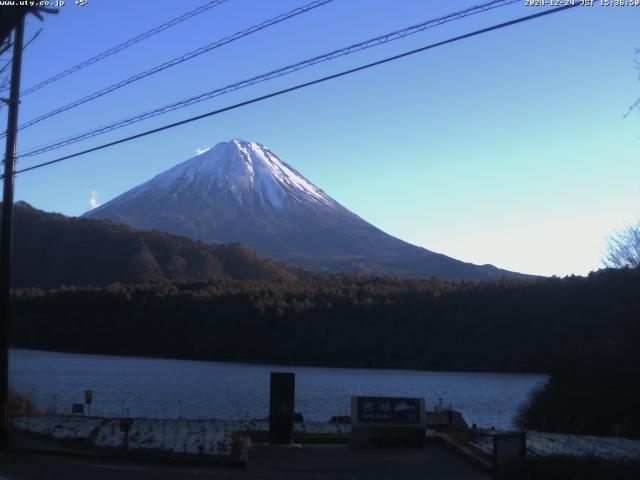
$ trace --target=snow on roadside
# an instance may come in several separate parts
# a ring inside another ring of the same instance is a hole
[[[11,421],[14,426],[18,429],[49,436],[59,439],[84,439],[88,438],[90,434],[104,423],[105,419],[90,417],[57,416],[35,417],[25,416],[27,417],[13,417]]]
[[[95,432],[95,437],[93,444],[103,447],[110,447],[115,448],[124,446],[124,440],[123,433],[120,431],[119,420],[110,419],[105,422],[104,425]]]
[[[320,422],[302,422],[294,424],[294,432],[304,434],[348,434],[351,430],[351,425],[349,424],[326,423]]]
[[[616,437],[602,437],[527,431],[527,455],[532,457],[559,456],[571,456],[581,458],[589,457],[612,460],[623,460],[640,459],[640,440],[629,439]],[[474,438],[470,444],[488,455],[493,455],[493,441],[490,435]]]
[[[216,456],[230,456],[235,433],[250,431],[268,431],[268,420],[245,420],[235,421],[213,420],[163,419],[138,418],[133,420],[129,434],[129,446],[132,451],[153,450],[182,454]],[[69,438],[84,440],[97,447],[124,448],[124,434],[120,429],[120,419],[107,419],[77,416],[34,416],[32,417],[12,417],[12,424],[18,429],[61,439]],[[341,434],[350,432],[350,425],[342,425],[318,422],[295,423],[294,432],[304,434]]]
[[[129,446],[132,451],[151,450],[163,451],[180,454],[216,456],[230,456],[234,432],[232,422],[212,420],[162,419],[152,419],[140,418],[133,420],[129,434]],[[120,429],[120,419],[108,419],[95,433],[91,443],[98,447],[124,448],[124,434]],[[88,434],[87,439],[91,440]]]

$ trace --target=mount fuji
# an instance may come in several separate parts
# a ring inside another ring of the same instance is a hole
[[[342,272],[357,272],[417,277],[434,276],[454,280],[461,279],[476,280],[497,278],[503,276],[522,277],[526,275],[499,269],[491,265],[473,265],[407,243],[380,230],[341,205],[266,147],[257,143],[235,139],[218,144],[209,150],[171,168],[108,202],[85,213],[84,217],[109,220],[143,229],[157,229],[207,242],[224,243],[240,242],[260,252],[290,265],[317,271]]]

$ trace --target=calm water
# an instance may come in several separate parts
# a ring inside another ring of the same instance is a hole
[[[536,374],[470,373],[462,372],[421,372],[417,371],[303,367],[260,364],[246,364],[71,354],[28,350],[12,350],[10,358],[11,384],[13,390],[23,393],[33,400],[39,408],[58,413],[68,413],[73,402],[82,402],[84,389],[93,389],[92,413],[108,416],[125,415],[161,418],[210,418],[231,419],[243,417],[261,418],[267,415],[269,398],[269,372],[286,371],[296,373],[296,409],[308,420],[327,421],[331,415],[349,414],[350,395],[423,396],[428,407],[433,407],[439,399],[462,411],[467,421],[484,427],[511,428],[513,415],[532,389],[546,381],[547,376]]]

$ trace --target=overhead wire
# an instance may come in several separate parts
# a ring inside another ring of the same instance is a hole
[[[461,35],[373,62],[300,84],[225,107],[153,129],[71,154],[28,167],[17,170],[16,174],[27,172],[97,151],[173,128],[245,106],[331,80],[349,75],[438,47],[458,41],[507,27],[577,7],[577,3],[546,10]]]
[[[30,39],[26,42],[25,43],[22,50],[26,50],[33,41],[39,36],[43,29],[44,28],[40,28],[39,30],[35,32]],[[12,59],[10,59],[1,67],[0,68],[0,74],[1,74],[10,67],[12,63]],[[2,88],[0,88],[0,91],[5,90]],[[0,52],[1,56],[2,52]]]
[[[17,130],[21,130],[64,112],[113,92],[128,85],[182,63],[215,49],[297,16],[334,1],[336,0],[315,0],[307,4],[253,26],[249,28],[218,40],[179,56],[145,71],[141,72],[88,95],[53,110],[31,120],[19,126]],[[0,134],[0,139],[4,136]]]
[[[196,16],[222,4],[229,0],[212,0],[205,4],[170,20],[100,53],[61,72],[27,89],[19,94],[23,97],[89,66],[136,44]]]
[[[31,157],[54,150],[152,118],[156,116],[193,105],[231,92],[305,69],[317,64],[356,52],[394,41],[446,23],[497,8],[506,6],[521,1],[519,0],[494,0],[458,11],[408,27],[388,33],[290,65],[212,90],[118,121],[60,140],[55,141],[28,151],[19,153],[17,158]]]

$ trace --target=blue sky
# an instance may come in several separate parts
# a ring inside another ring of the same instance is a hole
[[[640,115],[623,116],[640,93],[633,52],[640,47],[640,7],[604,7],[578,8],[435,49],[366,71],[19,176],[16,181],[16,197],[42,209],[76,216],[91,208],[90,198],[106,201],[203,149],[234,137],[263,143],[342,204],[378,227],[409,242],[470,262],[544,275],[584,274],[600,267],[607,235],[640,218]],[[24,150],[245,78],[482,2],[476,1],[339,0],[204,55],[20,132],[18,150]],[[21,122],[198,47],[302,5],[305,0],[229,0],[222,5],[22,99]],[[163,1],[90,0],[84,8],[68,3],[57,16],[48,16],[41,35],[24,54],[23,89],[205,2],[201,0]],[[70,147],[18,163],[23,167],[124,136],[497,23],[539,11],[521,3],[470,17],[194,106]],[[33,18],[27,24],[27,38],[41,25]]]

